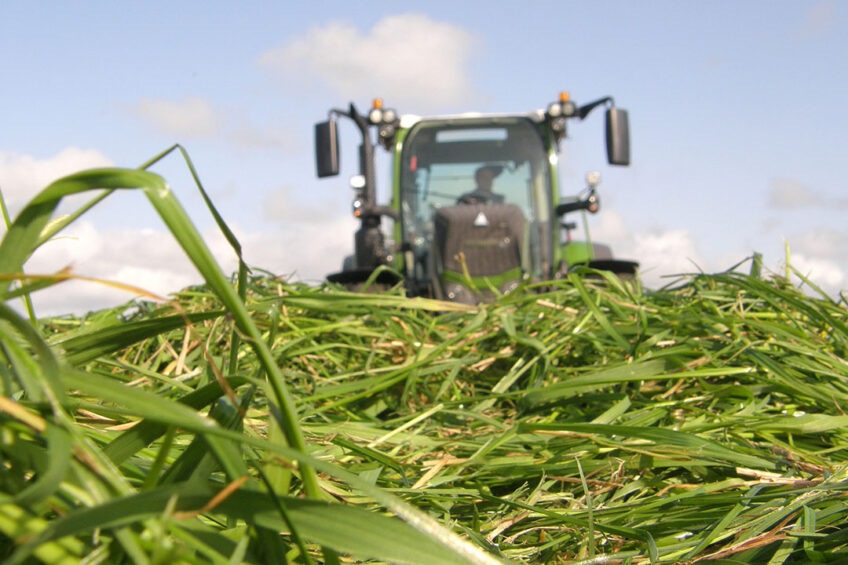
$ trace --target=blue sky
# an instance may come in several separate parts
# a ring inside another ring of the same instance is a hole
[[[316,281],[337,268],[352,246],[351,193],[344,180],[355,173],[355,132],[343,128],[342,177],[319,182],[314,176],[311,126],[331,108],[353,101],[363,108],[377,95],[401,113],[522,112],[544,107],[565,89],[580,103],[609,94],[631,114],[632,167],[612,169],[604,161],[601,113],[571,127],[561,158],[563,194],[577,193],[587,170],[600,170],[603,210],[591,220],[593,237],[611,243],[617,255],[641,261],[645,283],[657,287],[673,273],[723,270],[759,250],[773,270],[781,269],[787,240],[794,264],[831,292],[848,287],[847,158],[848,111],[843,100],[848,80],[848,6],[831,0],[754,2],[523,2],[504,7],[488,2],[439,2],[410,6],[395,2],[159,2],[4,2],[0,7],[0,68],[6,88],[0,89],[0,186],[13,211],[53,178],[82,168],[109,164],[134,167],[177,141],[187,148],[216,204],[242,239],[248,261],[273,272]],[[55,271],[69,264],[80,274],[134,282],[160,293],[174,292],[197,278],[139,195],[122,195],[87,216],[62,239],[45,247],[26,268],[33,272]],[[233,264],[177,157],[155,169],[167,178],[228,270]],[[44,314],[104,306],[130,298],[86,283],[74,283],[38,298]]]

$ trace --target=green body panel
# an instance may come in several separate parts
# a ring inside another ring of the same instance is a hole
[[[560,189],[558,167],[558,158],[555,141],[553,139],[550,130],[543,128],[542,133],[548,155],[549,176],[551,188],[551,193],[550,195],[552,207],[555,210],[560,201]],[[563,261],[566,260],[564,249],[559,237],[555,237],[553,248],[553,264],[554,274],[558,271],[562,270]],[[553,221],[559,222],[558,218]]]
[[[395,141],[392,152],[392,194],[391,207],[400,213],[401,201],[400,189],[401,171],[401,159],[404,141],[410,130],[405,128],[399,128],[396,134]],[[398,271],[403,272],[405,267],[404,257],[402,253],[395,253],[391,265]],[[394,241],[401,244],[403,235],[400,221],[394,221]]]
[[[587,242],[576,242],[562,243],[558,238],[554,241],[553,256],[554,273],[564,270],[564,267],[587,262],[594,259],[594,252],[589,232],[589,228],[585,211],[583,215],[583,226]],[[549,129],[542,128],[542,132],[548,154],[549,175],[551,187],[551,192],[550,196],[553,210],[557,207],[561,200],[560,195],[560,184],[558,168],[559,160],[556,144]]]
[[[570,266],[587,263],[594,259],[593,247],[591,243],[582,241],[578,242],[572,242],[564,246],[565,260],[567,265]]]

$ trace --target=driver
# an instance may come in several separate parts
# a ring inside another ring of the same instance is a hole
[[[461,196],[458,200],[458,204],[473,204],[504,203],[504,195],[492,193],[492,187],[494,180],[503,170],[502,166],[487,165],[477,169],[475,172],[476,189],[472,192],[467,193]]]

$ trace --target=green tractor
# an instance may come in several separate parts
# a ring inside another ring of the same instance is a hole
[[[586,214],[599,211],[598,173],[587,174],[587,188],[574,198],[561,199],[557,169],[559,147],[569,120],[583,120],[595,107],[606,106],[606,145],[609,164],[630,165],[628,113],[616,107],[609,96],[579,107],[565,92],[545,109],[523,114],[468,114],[438,117],[400,116],[377,99],[367,114],[360,114],[352,103],[347,110],[331,109],[328,120],[315,125],[316,161],[318,178],[339,174],[338,117],[351,119],[362,133],[359,157],[360,173],[350,180],[356,194],[352,209],[362,225],[355,235],[355,254],[344,261],[343,271],[329,276],[328,280],[353,287],[364,283],[381,265],[375,282],[395,285],[401,278],[409,294],[469,303],[488,301],[517,287],[523,280],[552,280],[581,265],[613,272],[623,277],[635,276],[638,264],[614,259],[608,246],[590,241]],[[387,207],[376,204],[375,157],[377,143],[392,153],[392,200]],[[577,226],[567,215],[582,212],[586,240],[574,241],[571,235]],[[380,225],[384,216],[394,220],[394,241],[387,243]]]

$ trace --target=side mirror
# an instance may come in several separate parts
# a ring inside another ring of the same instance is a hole
[[[337,124],[335,120],[330,120],[315,124],[315,151],[317,175],[320,178],[339,175],[339,153],[337,129]]]
[[[630,164],[630,151],[628,115],[626,110],[613,107],[606,110],[606,143],[608,163],[615,165],[623,165],[625,166]]]

